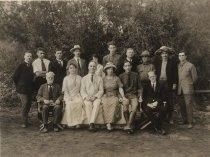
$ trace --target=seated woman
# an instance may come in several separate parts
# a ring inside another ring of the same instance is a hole
[[[80,126],[80,124],[84,124],[85,118],[86,116],[85,111],[83,108],[83,102],[82,98],[80,94],[81,78],[82,77],[76,74],[77,68],[77,67],[74,63],[70,63],[69,66],[69,72],[70,74],[65,77],[63,83],[62,91],[64,92],[64,100],[66,104],[65,110],[61,124],[64,124],[70,127],[74,126],[77,128],[81,127]]]
[[[95,61],[96,65],[97,63],[96,68],[95,74],[101,77],[103,77],[104,76],[103,67],[99,62],[98,59],[99,61],[99,56],[97,54],[93,54],[92,56],[92,60]]]
[[[122,90],[123,85],[118,77],[115,75],[116,67],[113,63],[109,62],[108,62],[104,68],[105,76],[103,79],[104,89],[104,94],[102,98],[102,104],[104,116],[104,120],[107,125],[107,130],[113,130],[113,124],[118,123],[120,119],[122,124],[125,124],[125,119],[124,119],[124,123],[123,122],[122,118],[124,118],[123,116],[120,103],[118,102],[125,100],[124,93],[123,88]],[[120,96],[120,100],[119,98]]]

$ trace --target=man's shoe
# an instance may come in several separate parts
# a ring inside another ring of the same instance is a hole
[[[112,129],[114,128],[110,125],[112,124],[107,124],[106,127],[107,125],[107,130],[110,131],[114,130]]]
[[[40,130],[41,133],[47,133],[48,131],[48,130],[47,126],[43,126]]]
[[[124,131],[131,130],[131,127],[128,125],[127,125],[122,129],[126,130]]]
[[[28,126],[26,124],[22,124],[21,126],[22,128],[26,128]]]
[[[192,124],[188,124],[187,128],[189,129],[193,128],[193,125]]]
[[[165,130],[163,129],[161,129],[160,132],[161,135],[166,135],[167,134]]]
[[[80,129],[81,127],[79,124],[75,126],[76,129]]]
[[[89,131],[94,131],[92,132],[96,131],[96,130],[93,123],[91,123],[89,127]]]
[[[55,132],[59,132],[59,129],[57,125],[54,125],[54,129],[53,127],[54,131]]]

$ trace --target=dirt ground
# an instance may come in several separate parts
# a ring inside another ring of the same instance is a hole
[[[164,136],[160,136],[153,134],[146,130],[140,130],[131,135],[127,134],[121,130],[117,130],[113,132],[108,132],[104,130],[100,130],[95,133],[90,132],[86,129],[77,130],[67,129],[59,133],[51,132],[44,134],[39,133],[39,123],[37,119],[36,109],[33,107],[30,113],[30,119],[33,125],[28,128],[24,129],[20,127],[21,123],[21,112],[20,107],[16,106],[17,107],[1,108],[1,113],[0,117],[1,123],[1,157],[8,157],[58,157],[56,156],[65,157],[112,157],[136,157],[138,156],[147,157],[205,157],[210,156],[210,112],[196,111],[194,115],[195,119],[195,125],[193,129],[189,130],[183,126],[179,126],[176,122],[171,128],[168,135]]]

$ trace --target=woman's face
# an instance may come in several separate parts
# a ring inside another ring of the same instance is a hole
[[[114,71],[114,69],[112,68],[108,68],[106,71],[108,76],[109,76],[113,75]]]
[[[75,74],[76,72],[76,67],[74,65],[70,65],[69,68],[70,75],[71,74]]]

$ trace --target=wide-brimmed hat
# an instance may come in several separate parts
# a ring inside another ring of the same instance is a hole
[[[116,66],[111,62],[109,62],[105,65],[104,70],[105,71],[107,70],[105,69],[112,68],[115,70],[116,70]]]
[[[80,50],[81,52],[81,47],[78,45],[73,45],[75,46],[71,49],[70,50],[71,54],[72,53],[76,50]]]
[[[117,44],[113,41],[109,41],[107,44],[108,46],[111,45],[115,45]]]
[[[145,56],[150,57],[150,52],[146,50],[142,52],[140,56],[143,57]]]
[[[160,53],[165,52],[169,54],[175,53],[173,52],[175,51],[171,48],[166,46],[162,46],[154,53],[157,55],[162,54]]]

